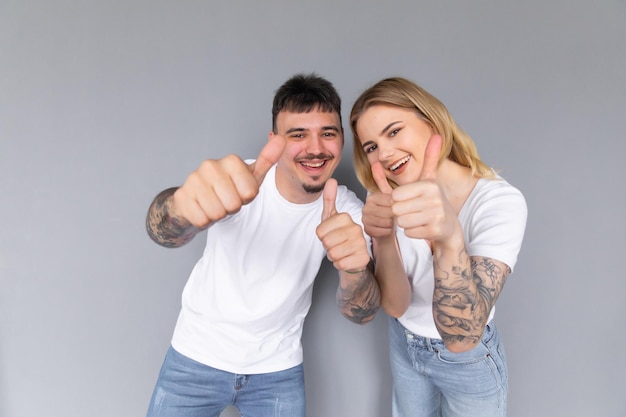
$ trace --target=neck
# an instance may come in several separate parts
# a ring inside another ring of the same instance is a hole
[[[443,190],[444,194],[458,214],[464,203],[479,179],[473,176],[470,169],[448,159],[445,159],[442,163],[437,173],[438,182]]]
[[[302,184],[301,184],[295,179],[286,178],[283,172],[277,167],[276,171],[275,182],[277,190],[282,197],[291,203],[296,204],[307,204],[313,202],[319,198],[323,191],[315,192],[309,192],[305,190]]]

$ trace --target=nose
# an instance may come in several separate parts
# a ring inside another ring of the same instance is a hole
[[[314,135],[312,135],[307,142],[307,153],[312,154],[319,154],[324,149],[323,142],[322,138],[318,136]]]
[[[377,144],[378,148],[378,160],[382,162],[388,160],[392,157],[394,153],[394,149],[392,147],[388,146],[384,143],[379,143]]]

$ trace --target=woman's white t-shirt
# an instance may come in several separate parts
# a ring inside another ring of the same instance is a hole
[[[521,247],[527,219],[527,206],[522,193],[503,179],[499,178],[494,180],[480,179],[465,202],[458,216],[463,231],[466,248],[469,256],[480,256],[492,258],[504,263],[513,270]],[[432,307],[434,286],[433,263],[431,248],[424,240],[407,237],[402,229],[398,228],[397,237],[406,273],[411,281],[413,294],[411,303],[405,314],[398,319],[405,328],[418,335],[433,338],[441,338],[434,323]],[[495,306],[490,313],[489,321],[493,318],[495,311]]]

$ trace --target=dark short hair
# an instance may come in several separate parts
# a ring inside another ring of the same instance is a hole
[[[339,116],[341,123],[341,100],[338,93],[332,83],[325,79],[313,73],[309,74],[296,74],[289,79],[276,91],[273,102],[272,113],[272,129],[276,134],[276,123],[277,115],[282,111],[287,111],[297,113],[306,113],[314,110],[318,110],[324,112],[336,112]]]

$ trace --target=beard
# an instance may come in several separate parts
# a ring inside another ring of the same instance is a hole
[[[303,189],[308,193],[311,194],[317,194],[323,191],[325,184],[326,183],[322,183],[322,184],[311,185],[307,184],[302,184]]]

